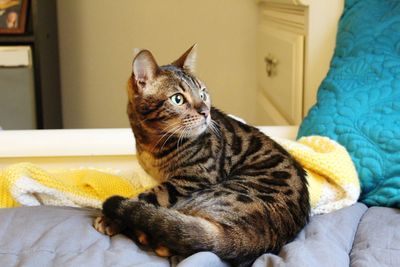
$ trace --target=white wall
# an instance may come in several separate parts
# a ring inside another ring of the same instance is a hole
[[[228,112],[238,115],[251,122],[254,118],[256,85],[255,62],[257,11],[256,1],[242,0],[119,0],[112,1],[99,0],[58,0],[58,14],[64,127],[70,128],[129,127],[125,112],[126,104],[126,81],[130,74],[133,48],[137,47],[151,50],[160,64],[170,63],[194,43],[199,43],[198,73],[211,90],[214,105]]]

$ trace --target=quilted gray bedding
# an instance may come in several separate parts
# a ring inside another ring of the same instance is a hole
[[[12,209],[0,209],[0,266],[134,266],[145,266],[156,267],[169,266],[169,262],[150,253],[141,250],[129,239],[119,234],[110,238],[95,231],[92,226],[92,219],[96,212],[95,210],[42,206],[40,207],[27,207]],[[358,203],[350,207],[329,214],[313,216],[310,222],[294,241],[286,245],[278,255],[264,254],[256,260],[253,267],[280,266],[318,266],[352,266],[357,267],[400,266],[400,210],[396,209],[377,207],[367,209],[365,205]],[[200,252],[178,263],[179,267],[207,266],[225,267],[229,265],[220,260],[217,256],[209,252]]]

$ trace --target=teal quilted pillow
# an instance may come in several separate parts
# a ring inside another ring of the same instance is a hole
[[[336,140],[347,148],[357,168],[362,187],[361,201],[371,206],[376,205],[385,206],[400,207],[400,0],[347,0],[344,13],[340,21],[335,52],[328,75],[319,88],[316,105],[312,108],[300,127],[298,137],[310,135],[324,135]]]

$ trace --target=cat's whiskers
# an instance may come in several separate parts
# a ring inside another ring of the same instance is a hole
[[[178,131],[179,131],[180,126],[175,126],[175,127],[171,129],[171,132],[167,132],[161,137],[157,143],[153,148],[152,152],[154,152],[157,148],[157,145],[165,138],[166,138],[162,144],[158,149],[161,150],[162,150],[170,138]]]
[[[169,125],[160,132],[164,134],[161,137],[153,147],[152,151],[153,153],[157,146],[162,140],[162,139],[168,136],[161,147],[160,150],[164,147],[168,140],[179,131],[183,129],[184,128],[180,127],[176,128],[177,124],[178,126],[182,126],[182,121],[179,121]],[[189,112],[190,111],[185,111],[182,115],[182,117],[186,117]],[[174,110],[170,109],[171,113]],[[184,118],[183,122],[183,124],[185,120]]]
[[[179,126],[172,132],[171,132],[167,139],[166,139],[160,149],[161,150],[163,150],[164,147],[170,138],[175,135],[178,131],[181,131],[182,127],[183,126]]]
[[[167,139],[164,143],[165,145],[165,143],[171,135],[173,135],[179,127],[180,126],[180,122],[177,122],[168,126],[162,131],[163,135],[160,137],[156,143],[152,148],[151,153],[152,151],[153,153],[157,146],[164,138],[168,136],[169,137]],[[172,130],[172,134],[171,132]]]
[[[219,126],[212,118],[209,125],[208,124],[210,131],[211,129],[211,132],[215,133],[215,135],[219,138],[223,137],[221,136],[222,134],[220,128],[219,130]]]
[[[183,128],[179,135],[179,137],[177,143],[177,151],[179,151],[180,145],[181,139],[182,141],[183,134],[185,130],[185,128]]]
[[[182,143],[183,139],[187,137],[187,133],[189,133],[190,129],[191,131],[190,127],[184,126],[184,127],[178,139],[177,146],[177,150],[179,150],[179,146],[183,144]]]
[[[155,148],[162,140],[162,139],[170,133],[169,131],[165,131],[165,129],[164,130],[157,131],[161,136],[158,140],[154,145],[153,148]],[[176,123],[172,125],[169,125],[166,129],[168,129],[168,128],[172,130],[180,123]]]

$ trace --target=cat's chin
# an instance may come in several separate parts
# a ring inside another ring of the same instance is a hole
[[[193,129],[194,131],[194,136],[198,136],[205,132],[207,130],[211,123],[211,116],[207,116],[207,118],[201,123],[195,128],[197,129]]]
[[[195,129],[193,129],[192,136],[192,137],[196,137],[199,136],[207,130],[208,126],[209,125],[205,123],[201,125]]]
[[[190,131],[187,131],[187,129],[184,133],[184,136],[188,138],[195,138],[199,136],[206,131],[209,126],[209,122],[207,121],[205,121],[193,127],[191,127]]]

